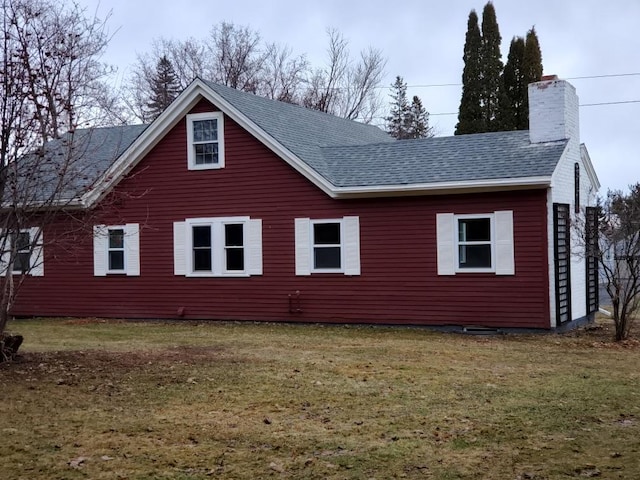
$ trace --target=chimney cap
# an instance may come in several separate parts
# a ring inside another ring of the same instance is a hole
[[[541,77],[541,81],[547,81],[558,80],[558,76],[554,74],[550,74],[552,75],[544,75]]]

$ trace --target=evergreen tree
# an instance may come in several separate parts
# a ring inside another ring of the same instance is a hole
[[[155,120],[164,110],[177,96],[179,92],[178,81],[173,66],[167,56],[163,55],[158,61],[155,74],[149,79],[150,93],[147,113],[149,120]]]
[[[392,99],[390,115],[385,118],[387,132],[396,139],[402,139],[423,138],[433,136],[432,131],[428,123],[428,113],[424,107],[421,100],[418,96],[414,96],[410,105],[407,98],[407,86],[402,77],[397,76],[395,81],[391,88],[393,89],[390,95]]]
[[[474,9],[469,14],[467,31],[465,41],[463,58],[464,62],[464,68],[462,76],[462,96],[459,110],[458,121],[455,131],[455,135],[482,132],[485,128],[482,114],[481,103],[482,81],[482,40],[480,30],[478,23],[478,17]]]
[[[502,83],[504,87],[504,95],[501,96],[501,100],[499,116],[500,118],[500,125],[503,130],[512,130],[521,129],[520,125],[528,123],[527,100],[527,83],[524,77],[523,65],[525,50],[525,40],[521,37],[514,37],[511,42],[509,53],[502,76]]]
[[[481,98],[481,103],[485,127],[485,131],[496,131],[500,130],[499,105],[502,100],[500,98],[503,93],[502,81],[501,76],[503,69],[503,65],[500,49],[501,38],[497,21],[495,9],[492,3],[488,2],[483,9],[482,26],[482,43],[481,54],[482,62],[481,66],[482,70],[481,77],[482,81]]]
[[[525,114],[521,122],[517,125],[516,129],[528,129],[528,98],[527,94],[528,88],[528,84],[535,82],[540,81],[543,72],[542,57],[538,37],[533,26],[527,33],[524,47],[523,60],[523,81],[525,94],[524,97],[524,106]]]
[[[409,129],[409,136],[406,138],[425,138],[433,136],[432,128],[429,125],[429,114],[423,105],[421,99],[417,96],[413,96],[409,111],[410,122]]]
[[[387,132],[396,139],[402,139],[409,138],[410,122],[410,106],[407,99],[407,86],[402,77],[397,76],[395,82],[391,85],[392,91],[390,95],[392,99],[390,115],[385,118]]]

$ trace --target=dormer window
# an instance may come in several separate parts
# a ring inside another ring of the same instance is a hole
[[[222,112],[208,112],[203,113],[187,115],[188,157],[188,170],[215,169],[224,168],[224,139],[223,116]]]

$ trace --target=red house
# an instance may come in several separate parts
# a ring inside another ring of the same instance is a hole
[[[590,319],[598,308],[597,271],[572,240],[570,225],[575,218],[592,214],[599,182],[578,133],[578,101],[573,86],[553,76],[530,86],[530,130],[396,141],[378,128],[197,80],[150,126],[125,126],[75,132],[75,141],[84,143],[84,166],[91,167],[70,207],[94,214],[93,235],[78,236],[72,249],[46,241],[65,227],[65,218],[43,229],[22,232],[40,246],[22,261],[32,268],[12,310],[15,316],[76,316],[393,324],[468,327],[555,329]]]

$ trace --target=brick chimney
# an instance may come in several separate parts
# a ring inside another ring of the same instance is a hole
[[[543,76],[540,81],[528,85],[529,109],[529,122],[530,142],[535,143],[540,143],[556,141],[566,139],[572,139],[579,143],[579,115],[578,98],[574,86],[564,80],[560,79],[555,75]]]

